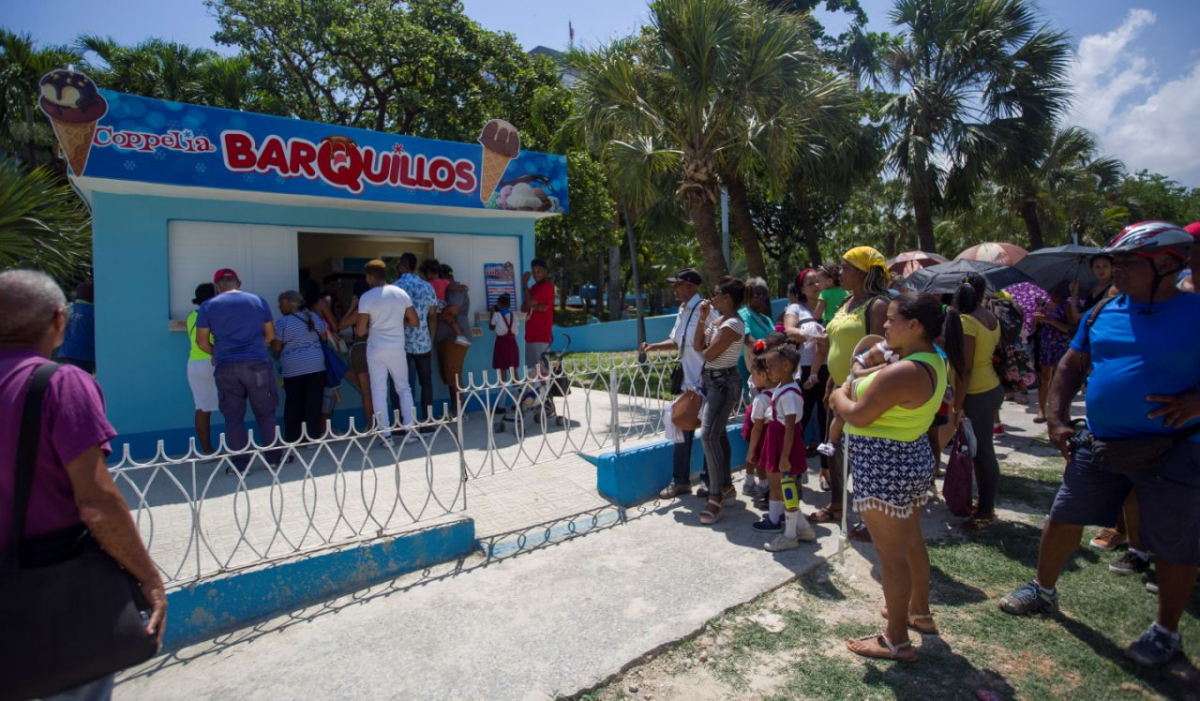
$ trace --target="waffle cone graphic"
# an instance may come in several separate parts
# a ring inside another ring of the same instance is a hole
[[[491,150],[485,147],[483,151],[483,158],[481,175],[480,200],[484,203],[489,201],[512,158]]]
[[[72,171],[78,177],[82,175],[88,159],[97,122],[74,123],[52,120],[51,122],[60,145]]]
[[[482,131],[479,141],[482,146],[482,159],[479,194],[481,202],[485,204],[490,200],[510,162],[519,155],[520,145],[520,137],[515,127],[506,121],[496,119],[488,122]]]

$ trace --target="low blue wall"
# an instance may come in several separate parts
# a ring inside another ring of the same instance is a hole
[[[172,592],[168,596],[170,614],[163,649],[171,649],[208,639],[222,632],[246,626],[252,622],[381,582],[405,573],[470,554],[476,547],[474,523],[470,518],[402,534],[391,539],[319,554],[297,560],[240,573]]]
[[[672,441],[664,440],[619,452],[610,452],[587,458],[597,467],[597,488],[602,496],[623,506],[630,506],[655,498],[660,490],[670,484],[673,476],[673,458],[675,445]],[[741,426],[733,425],[726,428],[731,446],[731,466],[738,466],[745,462],[747,444],[741,435]],[[692,448],[690,472],[694,475],[703,469],[703,447],[698,435]]]
[[[554,326],[554,349],[561,349],[565,343],[564,334],[571,337],[570,351],[575,352],[614,352],[637,350],[637,319],[631,319],[576,326]],[[646,333],[649,343],[667,339],[675,322],[676,314],[646,317]],[[787,299],[777,299],[772,302],[772,315],[775,319],[787,305]]]

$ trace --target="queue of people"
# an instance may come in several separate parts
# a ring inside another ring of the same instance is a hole
[[[879,558],[887,626],[877,634],[846,642],[852,653],[909,662],[917,658],[909,633],[939,634],[930,606],[929,561],[920,527],[919,509],[937,494],[932,487],[945,439],[961,426],[974,438],[976,503],[960,528],[978,532],[996,524],[1001,470],[995,451],[999,408],[1008,392],[1025,393],[1024,379],[1012,388],[1000,377],[1016,345],[1032,344],[1041,382],[1036,423],[1047,422],[1051,440],[1068,461],[1063,481],[1044,531],[1036,578],[1000,601],[1000,608],[1011,614],[1056,612],[1058,575],[1079,544],[1084,525],[1104,526],[1091,546],[1108,551],[1128,540],[1131,549],[1110,568],[1117,573],[1146,572],[1154,558],[1157,576],[1147,587],[1160,596],[1157,620],[1125,653],[1141,665],[1160,667],[1182,651],[1178,622],[1197,580],[1200,551],[1200,372],[1200,299],[1189,293],[1190,265],[1196,263],[1200,223],[1187,230],[1164,221],[1127,226],[1090,264],[1098,284],[1086,291],[1067,281],[1042,294],[1024,328],[1010,317],[1013,297],[990,290],[981,274],[967,274],[952,296],[892,289],[883,256],[866,246],[848,250],[839,265],[802,270],[789,286],[789,301],[772,333],[760,333],[762,305],[740,304],[758,281],[720,280],[710,300],[700,296],[701,274],[689,268],[670,278],[680,307],[670,338],[642,345],[641,352],[679,350],[677,393],[702,391],[704,466],[697,493],[705,499],[698,523],[712,525],[738,500],[729,470],[725,427],[732,405],[729,387],[738,355],[747,369],[749,400],[741,428],[748,445],[742,493],[766,512],[752,527],[774,535],[764,546],[771,552],[790,550],[816,538],[813,525],[840,520],[847,492],[839,462],[846,459],[853,482],[853,506],[863,519],[846,536],[873,542]],[[804,516],[799,478],[808,468],[804,432],[814,417],[818,424],[821,492],[830,491],[829,503]],[[691,431],[677,431],[673,480],[659,495],[671,499],[691,492]],[[1087,381],[1087,422],[1071,421],[1070,406]]]

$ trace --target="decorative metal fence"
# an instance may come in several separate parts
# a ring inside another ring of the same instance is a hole
[[[393,534],[414,525],[452,516],[467,510],[467,481],[577,454],[615,450],[662,436],[665,410],[671,402],[670,377],[677,361],[671,356],[655,356],[640,362],[632,356],[558,360],[536,371],[523,369],[510,377],[467,375],[460,390],[461,410],[456,417],[430,421],[390,436],[353,425],[341,435],[328,430],[325,436],[259,446],[252,438],[245,450],[231,451],[221,435],[219,447],[210,457],[200,453],[193,442],[185,456],[168,456],[161,445],[150,460],[134,461],[128,450],[110,471],[126,499],[151,554],[169,587],[181,586],[230,571]]]

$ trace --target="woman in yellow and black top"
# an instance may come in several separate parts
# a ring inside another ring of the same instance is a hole
[[[928,431],[941,404],[948,380],[948,363],[933,345],[937,337],[944,336],[946,348],[961,348],[962,329],[955,311],[944,307],[933,295],[908,293],[889,304],[884,336],[901,360],[857,381],[853,399],[847,383],[831,394],[831,406],[845,421],[850,443],[849,458],[855,485],[854,505],[870,529],[878,556],[886,607],[887,629],[871,636],[846,641],[850,650],[862,656],[909,661],[917,659],[907,634],[910,627],[931,635],[937,632],[929,606],[929,561],[921,531],[919,509],[929,499],[928,488],[937,464]]]
[[[890,278],[884,257],[876,250],[865,245],[848,250],[843,257],[841,269],[841,285],[850,294],[826,327],[829,346],[827,361],[829,380],[825,399],[827,406],[830,394],[835,388],[844,384],[850,375],[854,349],[865,335],[882,335],[890,296],[888,289]],[[841,454],[837,453],[833,458],[822,457],[822,473],[828,480],[832,491],[831,504],[807,516],[814,523],[840,521],[845,489],[842,478]],[[848,535],[858,540],[870,540],[865,530],[857,527]]]
[[[212,356],[199,348],[196,339],[196,323],[199,309],[190,311],[186,319],[186,324],[190,345],[189,359],[187,369],[188,382],[192,392],[195,408],[194,424],[199,448],[205,455],[214,453],[211,440],[211,413],[218,410],[218,393],[215,380]],[[203,283],[196,288],[193,303],[198,307],[216,295],[214,283]]]
[[[995,416],[1004,399],[1004,390],[993,366],[993,355],[1001,337],[1000,321],[982,304],[987,284],[979,273],[968,273],[954,295],[953,304],[961,316],[963,332],[963,345],[966,362],[964,366],[963,386],[967,390],[957,392],[955,398],[955,418],[968,417],[977,445],[974,461],[975,476],[979,497],[978,504],[971,517],[961,525],[966,529],[976,531],[992,526],[995,520],[995,505],[999,483],[999,465],[995,454],[993,429]]]

